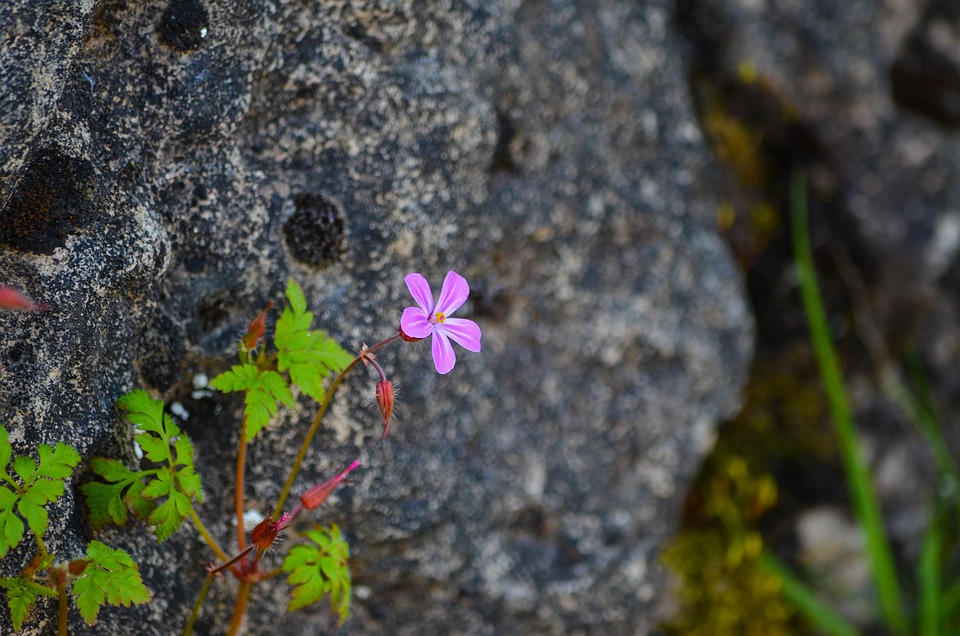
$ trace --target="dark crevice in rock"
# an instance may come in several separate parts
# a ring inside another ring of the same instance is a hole
[[[293,257],[302,263],[316,267],[324,267],[339,262],[344,253],[345,223],[343,216],[337,205],[320,194],[304,194],[297,197],[295,201],[296,210],[284,225],[283,229],[286,243]]]
[[[55,248],[64,246],[68,236],[86,228],[95,222],[97,215],[92,202],[95,173],[93,166],[85,160],[68,156],[55,147],[38,149],[24,170],[19,186],[0,213],[0,244],[14,250],[50,255]]]
[[[207,11],[202,2],[198,0],[170,0],[161,17],[157,29],[158,39],[164,44],[178,51],[187,52],[198,49],[204,38],[209,24],[209,17]]]

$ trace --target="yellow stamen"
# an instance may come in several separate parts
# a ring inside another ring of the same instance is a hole
[[[445,314],[442,312],[437,312],[435,315],[437,322],[441,324],[445,322],[446,318]]]

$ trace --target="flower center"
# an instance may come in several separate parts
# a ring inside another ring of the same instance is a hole
[[[446,319],[446,315],[442,312],[437,312],[435,315],[436,322],[440,323],[444,323]]]

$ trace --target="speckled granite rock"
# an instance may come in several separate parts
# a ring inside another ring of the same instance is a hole
[[[300,486],[328,475],[338,463],[359,456],[365,468],[323,516],[348,530],[357,595],[343,633],[643,633],[653,625],[662,579],[655,555],[674,523],[685,486],[710,442],[715,421],[731,412],[749,358],[752,326],[735,268],[710,227],[716,202],[699,177],[709,159],[688,103],[682,40],[670,22],[670,2],[465,2],[425,5],[408,2],[242,2],[183,0],[42,5],[23,0],[0,8],[0,32],[31,38],[36,45],[0,51],[0,79],[23,94],[0,113],[1,280],[52,306],[47,314],[0,315],[0,414],[20,451],[37,442],[71,442],[85,457],[106,453],[132,457],[128,433],[111,406],[121,392],[139,386],[185,407],[208,497],[201,510],[215,534],[228,540],[238,401],[189,397],[193,375],[225,369],[242,326],[294,276],[302,281],[325,329],[351,347],[389,335],[407,301],[402,276],[418,270],[437,282],[452,267],[472,281],[471,310],[485,331],[482,355],[463,355],[453,375],[437,378],[426,352],[407,345],[379,356],[393,380],[403,383],[401,415],[389,440],[380,441],[371,378],[354,377],[334,409]],[[97,538],[133,553],[156,600],[150,606],[104,611],[92,634],[167,634],[188,615],[210,555],[189,531],[157,547],[141,525],[100,532]],[[281,417],[250,451],[247,492],[251,507],[265,508],[277,493],[310,410]],[[331,626],[327,606],[285,616],[283,581],[256,587],[247,633],[316,634]],[[51,548],[71,556],[92,535],[72,494],[52,513]],[[226,580],[214,587],[197,628],[202,633],[222,633],[235,588]],[[41,605],[27,633],[49,633],[56,619],[51,605]],[[29,555],[23,549],[2,565],[10,573]]]

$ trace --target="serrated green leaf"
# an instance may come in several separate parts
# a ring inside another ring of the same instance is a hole
[[[140,447],[144,455],[149,461],[157,463],[165,463],[169,457],[169,445],[166,439],[147,432],[136,434],[135,439]]]
[[[30,457],[24,456],[19,456],[13,459],[12,464],[14,471],[21,479],[24,484],[28,484],[33,477],[36,470],[36,464]]]
[[[6,468],[12,456],[12,448],[9,442],[9,434],[5,427],[0,424],[0,475],[5,479],[9,479]]]
[[[290,307],[286,308],[277,323],[275,334],[275,343],[278,353],[278,369],[289,373],[292,382],[300,387],[301,391],[318,402],[323,400],[324,392],[322,381],[332,373],[339,373],[353,361],[354,357],[346,352],[334,341],[330,339],[320,330],[310,331],[314,314],[305,310],[305,305],[295,307],[292,302]]]
[[[157,473],[154,479],[148,481],[142,492],[142,496],[149,499],[156,499],[170,494],[175,488],[174,477],[169,472],[164,470]]]
[[[26,497],[21,497],[17,507],[18,512],[23,516],[34,535],[41,538],[43,537],[47,528],[48,520],[48,515],[44,507],[31,501]]]
[[[193,464],[193,445],[168,414],[164,414],[162,402],[150,399],[144,391],[134,391],[118,400],[118,404],[125,411],[130,422],[140,429],[135,438],[146,458],[155,463],[165,464],[167,468],[156,468],[137,472],[131,471],[115,460],[96,458],[90,462],[94,472],[113,484],[86,484],[81,488],[88,499],[93,526],[99,526],[111,520],[121,525],[128,520],[127,510],[152,525],[159,542],[165,540],[180,526],[184,517],[189,513],[192,499],[200,501],[202,497],[202,488]]]
[[[158,542],[164,541],[177,531],[189,510],[189,499],[184,495],[176,491],[172,491],[170,496],[156,507],[148,517],[147,523],[155,527],[154,531]],[[186,499],[186,508],[182,505]]]
[[[28,490],[21,495],[21,499],[25,499],[42,506],[59,498],[64,495],[64,483],[60,480],[38,479],[30,485]]]
[[[15,548],[22,539],[25,527],[22,521],[11,508],[0,512],[0,530],[2,530],[0,538],[0,558],[4,557],[10,549]]]
[[[141,431],[155,433],[164,438],[163,421],[163,401],[152,399],[143,389],[137,389],[120,397],[117,401],[118,407],[125,412],[126,419]]]
[[[268,424],[270,419],[276,412],[279,401],[291,407],[296,406],[292,395],[284,379],[279,373],[269,370],[260,371],[256,385],[247,388],[244,413],[247,439],[251,440]]]
[[[289,278],[287,287],[285,291],[285,295],[291,307],[296,314],[302,314],[306,312],[307,306],[306,299],[301,287],[295,279]]]
[[[349,612],[351,581],[348,565],[349,548],[335,523],[329,528],[318,528],[305,534],[315,545],[295,545],[287,555],[282,566],[283,571],[288,572],[287,583],[293,586],[288,611],[299,609],[320,600],[325,594],[330,593],[332,609],[340,615],[340,624],[345,620]]]
[[[137,498],[144,487],[143,477],[151,475],[156,471],[133,472],[117,460],[101,458],[93,458],[90,462],[91,471],[112,483],[91,482],[81,485],[81,491],[85,496],[90,513],[91,524],[97,528],[112,522],[122,527],[127,521],[128,498]],[[137,516],[142,518],[149,514],[136,511]]]
[[[87,550],[88,564],[82,575],[75,579],[72,586],[72,591],[77,606],[86,623],[90,626],[95,622],[101,607],[107,603],[116,606],[147,603],[150,599],[150,593],[143,584],[137,566],[126,552],[119,550],[114,550],[97,541],[91,541]]]
[[[75,449],[62,443],[58,443],[53,449],[42,443],[38,447],[39,462],[37,472],[39,476],[44,476],[51,479],[65,479],[71,476],[75,468],[79,463],[81,458]]]
[[[235,365],[231,370],[224,372],[217,376],[210,382],[210,386],[224,393],[241,391],[245,391],[249,388],[256,385],[259,374],[259,369],[254,365],[243,364],[245,365]]]
[[[22,628],[23,622],[27,616],[37,596],[36,588],[41,586],[19,577],[0,579],[0,587],[5,588],[14,629],[19,632]]]

